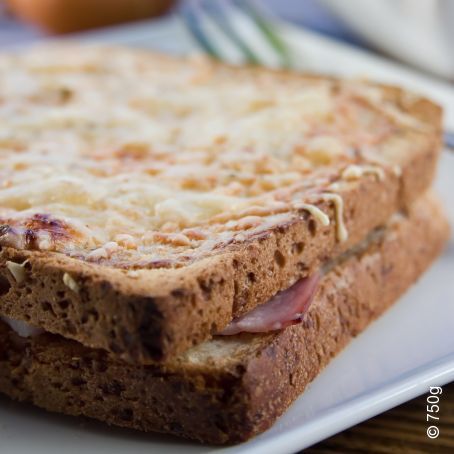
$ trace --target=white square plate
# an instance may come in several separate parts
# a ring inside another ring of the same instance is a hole
[[[293,453],[429,390],[429,386],[442,385],[454,380],[454,332],[452,328],[454,317],[454,242],[452,238],[446,252],[412,289],[382,317],[339,354],[270,430],[247,443],[229,448],[211,448],[169,437],[135,432],[106,426],[98,422],[47,413],[31,406],[14,403],[5,398],[0,398],[0,453],[69,454],[85,452],[101,454],[146,453],[230,453]],[[450,128],[454,130],[454,89],[447,84],[424,77],[373,55],[291,27],[286,27],[282,30],[295,50],[301,55],[302,67],[317,71],[352,76],[361,76],[405,85],[435,98],[447,108],[447,118]],[[186,52],[193,49],[191,41],[178,21],[173,19],[152,23],[147,23],[86,35],[83,39],[152,47],[171,52]],[[437,185],[447,207],[452,225],[454,225],[454,156],[445,152],[442,160]],[[421,413],[421,430],[424,430],[424,415]]]

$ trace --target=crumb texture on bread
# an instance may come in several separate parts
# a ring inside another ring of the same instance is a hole
[[[324,261],[349,249],[396,212],[412,203],[431,183],[439,151],[441,112],[435,104],[400,89],[359,81],[350,81],[255,68],[235,68],[200,59],[176,59],[131,49],[73,46],[54,47],[0,56],[0,150],[0,313],[76,340],[88,346],[102,348],[131,361],[167,360],[224,328],[235,317],[240,316],[318,268]]]
[[[316,376],[332,357],[397,299],[421,274],[441,251],[450,232],[439,204],[432,197],[424,197],[410,209],[409,217],[397,216],[389,222],[384,235],[378,236],[365,250],[352,255],[332,269],[325,277],[314,301],[302,324],[290,327],[278,333],[261,335],[242,335],[215,339],[197,346],[167,364],[142,366],[123,363],[107,352],[88,348],[59,336],[46,334],[30,339],[21,339],[0,321],[0,391],[18,400],[29,401],[48,410],[74,415],[84,415],[116,425],[140,430],[164,432],[213,444],[236,443],[247,439],[267,429]]]

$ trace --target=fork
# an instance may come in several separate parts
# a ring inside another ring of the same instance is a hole
[[[292,56],[286,43],[280,36],[271,15],[255,2],[248,0],[194,0],[183,4],[181,11],[181,15],[188,30],[199,46],[208,54],[215,59],[260,65],[269,64],[271,59],[276,66],[287,68],[293,67]],[[251,45],[255,41],[255,45]]]
[[[294,67],[292,55],[286,43],[280,36],[272,16],[255,2],[251,0],[194,0],[184,4],[181,10],[181,15],[188,30],[197,43],[207,54],[216,59],[232,61],[232,51],[236,56],[237,62],[247,63],[255,65],[266,65],[270,63],[258,48],[257,44],[253,46],[244,31],[246,27],[238,26],[247,22],[254,31],[255,37],[261,40],[261,44],[265,44],[268,49],[272,51],[275,65],[285,68],[290,68]],[[444,131],[444,145],[449,151],[454,152],[454,131]],[[230,54],[226,49],[230,47]]]

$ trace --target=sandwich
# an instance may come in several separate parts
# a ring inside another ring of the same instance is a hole
[[[95,418],[118,426],[173,434],[217,445],[243,441],[269,428],[336,353],[399,298],[441,252],[450,232],[437,198],[430,190],[441,145],[441,109],[431,101],[399,88],[361,81],[248,67],[232,67],[201,58],[174,58],[133,49],[67,44],[0,56],[0,179],[0,392],[52,411]]]

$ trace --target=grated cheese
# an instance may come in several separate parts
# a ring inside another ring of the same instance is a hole
[[[1,233],[0,243],[19,248],[56,251],[99,263],[118,264],[142,264],[167,259],[184,261],[199,252],[205,253],[233,237],[240,238],[237,231],[243,225],[252,231],[271,225],[275,214],[289,212],[298,203],[324,225],[330,223],[327,215],[308,202],[310,191],[333,183],[333,171],[340,180],[344,168],[344,178],[360,178],[363,174],[375,173],[379,179],[383,172],[379,165],[363,168],[370,160],[352,153],[366,143],[368,152],[373,155],[396,121],[412,122],[395,107],[384,105],[385,115],[367,102],[382,103],[381,90],[359,83],[352,84],[308,77],[282,77],[279,73],[239,70],[214,64],[204,59],[180,60],[139,51],[112,48],[59,46],[0,56],[0,223],[8,228]],[[342,199],[334,194],[323,196],[335,203],[339,241],[348,235],[342,219]]]

